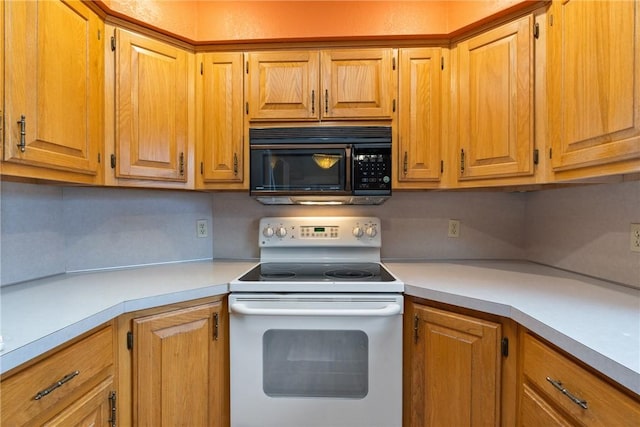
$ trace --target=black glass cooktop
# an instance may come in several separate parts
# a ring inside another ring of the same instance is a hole
[[[261,263],[239,279],[239,281],[252,282],[286,281],[297,282],[353,282],[357,281],[388,282],[396,280],[384,267],[377,263]]]

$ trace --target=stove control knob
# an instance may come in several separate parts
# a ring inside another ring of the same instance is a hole
[[[276,236],[282,238],[286,236],[287,235],[287,231],[286,228],[281,226],[282,227],[278,227],[275,232]]]
[[[363,229],[359,226],[357,226],[353,228],[352,233],[354,237],[358,238],[362,237],[364,233]]]
[[[375,237],[377,234],[377,229],[375,226],[371,226],[366,228],[366,235],[371,238]]]
[[[271,238],[274,234],[275,233],[273,228],[269,226],[268,226],[264,228],[262,233],[264,237]]]

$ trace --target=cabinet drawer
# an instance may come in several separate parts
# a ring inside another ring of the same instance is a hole
[[[631,397],[543,343],[529,334],[524,334],[524,373],[526,381],[536,387],[550,404],[560,408],[581,424],[589,426],[637,426],[637,422],[640,418],[640,400]],[[584,402],[585,409],[578,401]]]
[[[1,404],[2,412],[1,425],[23,425],[39,415],[50,410],[54,412],[69,404],[79,395],[112,372],[113,358],[113,341],[112,328],[109,326],[72,345],[57,352],[37,363],[2,381],[1,386],[2,400]]]

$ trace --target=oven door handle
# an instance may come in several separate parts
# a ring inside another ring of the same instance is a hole
[[[331,316],[372,317],[393,316],[402,313],[402,306],[398,304],[389,304],[381,308],[371,309],[307,309],[285,308],[252,308],[242,303],[235,302],[230,305],[230,312],[246,315],[290,316]]]

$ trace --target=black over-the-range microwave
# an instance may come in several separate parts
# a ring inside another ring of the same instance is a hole
[[[391,196],[391,160],[392,134],[390,126],[355,126],[321,127],[306,127],[251,128],[249,132],[250,140],[250,192],[252,197],[265,204],[380,204]]]

